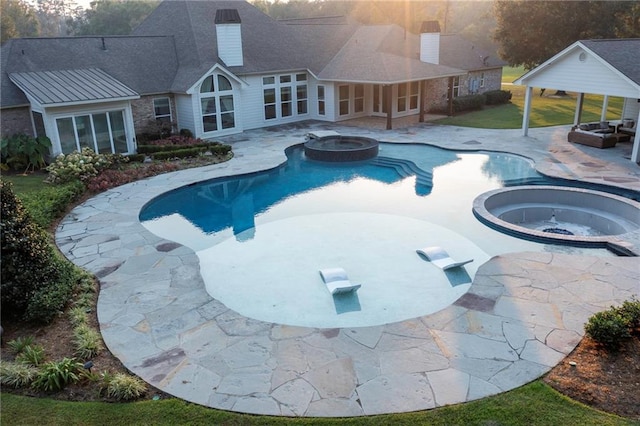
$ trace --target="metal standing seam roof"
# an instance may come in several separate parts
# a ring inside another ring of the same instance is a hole
[[[102,70],[97,68],[83,69],[9,73],[9,79],[33,99],[43,105],[51,105],[89,103],[107,100],[111,101],[121,99],[135,99],[140,97],[138,93]]]

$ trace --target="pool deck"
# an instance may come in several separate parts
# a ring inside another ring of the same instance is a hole
[[[640,167],[625,158],[625,144],[605,150],[566,143],[567,126],[530,130],[530,137],[523,137],[520,130],[488,130],[441,126],[425,123],[390,131],[346,125],[311,122],[249,132],[221,139],[233,146],[235,157],[226,163],[162,175],[113,189],[85,201],[64,218],[56,231],[56,242],[67,258],[100,278],[98,318],[105,343],[127,368],[160,390],[186,400],[214,408],[266,415],[338,417],[414,411],[474,400],[522,386],[547,372],[573,350],[583,335],[583,325],[591,314],[640,294],[640,263],[637,258],[582,256],[560,253],[513,253],[494,257],[479,267],[469,291],[454,304],[434,314],[391,324],[370,327],[325,329],[288,326],[258,321],[238,314],[207,294],[199,270],[198,256],[188,248],[156,236],[141,226],[137,215],[145,203],[164,192],[200,180],[270,169],[285,161],[284,148],[302,142],[310,130],[334,130],[342,134],[374,137],[381,141],[426,143],[455,150],[490,150],[520,154],[534,160],[539,171],[548,175],[640,190]],[[625,242],[630,249],[640,254],[640,232]]]

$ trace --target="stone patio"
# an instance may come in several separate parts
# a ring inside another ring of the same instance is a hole
[[[519,387],[543,375],[574,349],[583,334],[583,325],[591,314],[640,294],[640,264],[636,258],[584,256],[559,253],[512,253],[494,257],[479,267],[469,291],[449,307],[434,314],[392,324],[370,327],[333,329],[295,327],[258,321],[238,314],[208,295],[199,272],[198,258],[191,249],[153,235],[139,223],[138,214],[143,205],[157,195],[192,182],[273,168],[285,161],[284,148],[304,141],[304,135],[312,129],[374,137],[382,141],[426,143],[451,149],[513,152],[531,158],[543,174],[623,187],[640,191],[640,167],[627,160],[620,149],[604,150],[566,143],[567,126],[530,130],[530,137],[520,136],[520,130],[487,130],[440,126],[426,123],[389,131],[345,125],[311,122],[290,126],[249,131],[222,140],[232,145],[236,157],[222,164],[161,175],[113,189],[92,198],[75,208],[58,226],[56,244],[71,261],[95,274],[100,280],[98,316],[103,337],[110,351],[130,370],[160,390],[186,400],[214,408],[266,415],[340,417],[422,410],[477,399]],[[640,234],[636,233],[627,244],[640,254]]]

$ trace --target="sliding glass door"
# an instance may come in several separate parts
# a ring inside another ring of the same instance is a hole
[[[123,110],[98,113],[59,118],[56,120],[61,151],[65,154],[75,151],[80,151],[82,148],[87,147],[98,153],[125,153],[129,152],[127,142]]]

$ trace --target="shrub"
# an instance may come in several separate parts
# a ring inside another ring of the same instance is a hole
[[[1,251],[2,265],[0,283],[0,294],[2,318],[21,318],[30,321],[49,322],[64,306],[71,296],[75,278],[75,269],[72,264],[64,261],[49,241],[47,234],[33,222],[20,200],[15,197],[10,184],[0,181],[1,203]]]
[[[173,152],[186,149],[192,149],[199,148],[203,151],[207,150],[212,146],[221,145],[216,143],[201,143],[195,144],[182,145],[180,144],[156,145],[138,145],[138,152],[146,154],[152,154],[162,152]]]
[[[40,169],[45,166],[45,157],[49,152],[51,145],[51,141],[45,136],[35,138],[25,134],[15,134],[10,137],[5,137],[0,140],[0,155],[2,164],[9,168],[16,170]]]
[[[2,362],[0,365],[0,384],[14,388],[22,388],[30,386],[37,376],[38,370],[33,366],[15,362]]]
[[[591,316],[585,326],[585,331],[587,335],[597,342],[610,349],[615,349],[619,347],[623,340],[630,338],[629,321],[622,315],[618,309],[612,307],[610,310],[599,312]]]
[[[20,197],[36,224],[46,229],[58,218],[64,213],[70,204],[80,198],[85,191],[85,187],[83,183],[79,181],[73,181],[59,185],[45,185],[41,190],[25,194]]]
[[[63,360],[55,362],[48,362],[43,364],[37,376],[32,384],[35,389],[46,391],[57,391],[62,389],[68,384],[79,381],[78,371],[82,368],[82,364],[78,363],[74,358],[65,358]]]
[[[98,354],[103,348],[101,337],[99,333],[86,324],[79,324],[74,330],[74,343],[76,348],[75,352],[78,357],[85,360],[92,358]]]
[[[75,327],[88,324],[88,315],[84,306],[76,306],[69,311],[69,315],[72,325]]]
[[[181,159],[185,158],[196,157],[201,154],[208,150],[206,149],[208,148],[197,147],[193,148],[189,148],[177,150],[158,152],[153,155],[154,160],[158,160],[160,161],[174,159]]]
[[[8,346],[17,354],[21,353],[24,349],[26,347],[34,344],[34,338],[31,336],[24,337],[19,337],[15,339],[8,342]]]
[[[130,163],[136,162],[137,163],[142,163],[146,159],[146,155],[142,154],[129,154],[128,157]]]
[[[76,283],[78,279],[78,271],[75,266],[67,261],[54,249],[51,247],[54,268],[53,278],[49,277],[40,283],[30,300],[23,317],[25,321],[34,322],[48,323],[52,321],[54,317],[62,313],[66,305],[71,298]]]
[[[486,100],[486,105],[495,105],[502,104],[506,103],[510,101],[512,97],[512,93],[510,91],[500,90],[494,90],[492,91],[488,91],[484,93]]]
[[[84,147],[81,152],[74,152],[66,155],[60,154],[52,164],[47,167],[49,174],[48,181],[54,183],[63,183],[75,180],[86,181],[92,177],[97,175],[100,171],[109,167],[115,164],[123,163],[128,161],[127,157],[119,154],[98,154],[89,148]]]
[[[169,163],[164,163],[160,164],[152,164],[142,167],[132,167],[126,170],[119,170],[111,169],[105,170],[95,177],[90,179],[87,183],[87,189],[92,192],[100,192],[122,185],[148,177],[163,173],[177,170],[179,166]]]
[[[486,97],[482,94],[477,95],[472,95],[462,96],[456,97],[453,101],[453,107],[456,112],[463,111],[479,109],[486,103]]]
[[[136,134],[136,140],[140,143],[145,143],[149,141],[165,138],[171,135],[172,131],[176,126],[176,123],[172,122],[168,122],[153,120],[149,120],[146,124],[142,130],[143,130],[140,134]]]
[[[45,357],[44,348],[39,345],[28,345],[17,355],[15,360],[20,363],[36,367],[41,364]]]
[[[183,128],[184,129],[180,129],[179,134],[181,136],[191,138],[193,137],[193,134],[189,129]]]
[[[618,310],[628,323],[628,327],[634,331],[633,329],[640,328],[640,301],[634,298],[624,301],[622,305],[618,309]]]
[[[190,136],[180,135],[175,135],[171,136],[149,141],[144,145],[168,146],[169,145],[183,145],[181,146],[190,145],[200,145],[210,143],[205,140],[198,138],[194,138]]]
[[[103,373],[103,387],[106,391],[107,396],[119,400],[130,400],[138,398],[146,393],[147,387],[143,381],[137,377],[122,373],[117,373],[113,375],[107,373]]]

